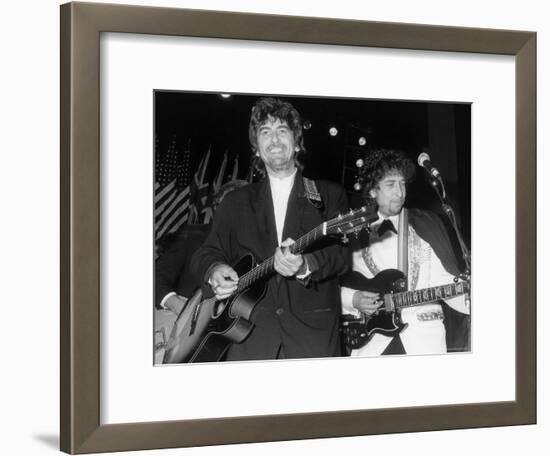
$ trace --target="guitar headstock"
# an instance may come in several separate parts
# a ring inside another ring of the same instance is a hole
[[[376,204],[369,204],[356,209],[351,210],[347,213],[341,214],[330,220],[326,224],[326,234],[332,234],[345,236],[349,234],[356,233],[364,229],[369,230],[370,228],[370,224],[378,219],[377,207]]]

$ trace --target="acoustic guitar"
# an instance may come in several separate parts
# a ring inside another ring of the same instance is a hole
[[[256,265],[253,255],[249,253],[233,266],[239,277],[237,290],[227,299],[217,301],[215,297],[204,299],[201,290],[197,291],[189,300],[179,315],[169,338],[163,363],[186,363],[211,362],[220,360],[230,346],[244,341],[255,326],[249,319],[257,303],[264,296],[266,288],[266,279],[275,274],[273,256]],[[369,224],[378,219],[375,205],[369,205],[346,213],[324,222],[297,240],[290,248],[293,254],[300,254],[320,240],[328,236],[344,236],[368,228]]]

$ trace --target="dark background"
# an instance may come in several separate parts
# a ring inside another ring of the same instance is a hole
[[[456,213],[459,226],[468,245],[470,241],[471,113],[470,104],[434,102],[412,102],[335,98],[291,97],[286,95],[281,97],[291,102],[300,113],[305,123],[310,122],[310,128],[304,131],[304,140],[307,151],[304,173],[312,178],[325,178],[339,183],[347,189],[352,207],[360,204],[359,195],[353,188],[357,174],[356,159],[368,154],[369,149],[380,147],[401,149],[416,163],[417,156],[423,151],[429,152],[433,164],[441,172],[448,194],[448,199]],[[239,159],[239,178],[246,179],[249,174],[251,149],[248,138],[248,126],[251,108],[260,95],[233,95],[229,98],[222,98],[218,93],[199,93],[154,91],[155,117],[156,161],[166,153],[170,142],[175,140],[176,149],[180,154],[187,148],[191,150],[190,167],[192,173],[210,147],[211,156],[206,176],[206,181],[213,181],[226,151],[228,155],[227,173],[232,171],[234,157]],[[435,192],[430,186],[424,170],[417,166],[417,176],[408,191],[407,206],[429,209],[442,215],[439,200]],[[331,127],[337,128],[338,134],[332,137],[328,132]],[[368,141],[361,147],[357,141],[362,136]]]

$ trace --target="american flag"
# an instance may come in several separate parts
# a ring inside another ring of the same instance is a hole
[[[190,150],[189,143],[181,156],[177,151],[176,146],[176,135],[173,135],[167,151],[163,156],[158,153],[158,139],[155,144],[156,152],[156,164],[155,168],[156,174],[154,203],[155,229],[155,239],[156,243],[166,234],[176,231],[189,218],[190,170]]]
[[[235,157],[231,174],[226,173],[228,161],[228,152],[226,151],[215,178],[212,183],[205,180],[211,155],[210,147],[202,158],[198,167],[192,177],[190,167],[191,157],[190,142],[181,155],[177,149],[177,142],[174,134],[164,155],[159,153],[158,137],[155,142],[155,187],[154,206],[155,228],[155,244],[156,248],[163,237],[178,230],[183,224],[202,223],[209,224],[213,218],[212,205],[213,197],[218,191],[226,179],[237,180],[239,166],[238,157]]]

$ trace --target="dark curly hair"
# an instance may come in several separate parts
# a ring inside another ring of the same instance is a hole
[[[370,190],[376,187],[383,178],[392,172],[398,171],[408,183],[414,179],[415,173],[415,167],[413,163],[402,151],[394,149],[376,149],[371,151],[365,158],[360,173],[360,180],[363,186],[363,198],[370,198]]]
[[[295,144],[300,149],[296,152],[295,161],[298,169],[302,170],[303,166],[302,159],[306,151],[304,145],[302,120],[300,115],[290,102],[280,99],[268,97],[270,98],[260,98],[253,107],[249,125],[249,138],[252,148],[252,165],[258,174],[265,178],[266,171],[264,162],[256,154],[258,150],[257,135],[258,129],[268,121],[270,117],[286,123],[293,133]]]

